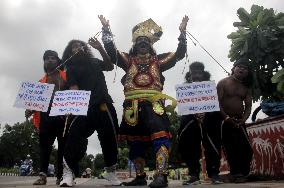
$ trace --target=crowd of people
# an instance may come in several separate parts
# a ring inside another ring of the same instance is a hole
[[[79,175],[79,162],[86,153],[89,138],[96,130],[101,145],[105,163],[105,169],[104,178],[116,186],[147,186],[146,175],[144,169],[146,157],[145,153],[147,146],[152,146],[153,153],[156,158],[156,168],[154,178],[149,187],[155,188],[168,186],[168,162],[171,145],[170,123],[165,105],[165,99],[175,100],[162,92],[165,80],[163,72],[172,68],[185,57],[187,50],[186,30],[189,17],[184,16],[179,27],[178,45],[175,52],[157,54],[152,45],[162,37],[162,29],[151,19],[147,20],[136,25],[132,31],[132,45],[128,53],[119,51],[114,44],[109,22],[106,18],[101,15],[99,16],[102,26],[102,39],[103,45],[94,37],[89,39],[87,43],[80,40],[71,40],[64,49],[62,61],[55,50],[46,50],[43,56],[43,66],[45,74],[38,82],[56,85],[54,91],[69,90],[82,90],[91,91],[87,115],[83,116],[68,115],[64,116],[49,116],[50,107],[47,112],[37,112],[29,110],[25,112],[26,117],[33,115],[33,123],[39,130],[40,158],[40,176],[34,185],[45,185],[47,181],[47,172],[52,146],[56,137],[58,142],[57,165],[57,179],[56,183],[62,187],[74,187],[74,178]],[[252,105],[250,72],[248,59],[242,58],[235,62],[232,70],[232,74],[218,83],[217,89],[220,106],[220,111],[185,115],[181,116],[181,123],[178,133],[178,146],[182,159],[187,164],[189,179],[182,184],[187,185],[194,185],[199,183],[201,150],[203,145],[206,161],[206,167],[207,173],[213,184],[223,183],[219,176],[219,171],[221,155],[221,148],[223,148],[230,166],[230,171],[236,182],[245,182],[249,172],[252,155],[252,150],[247,138],[245,123],[250,114]],[[116,111],[113,105],[113,100],[109,94],[103,71],[110,71],[114,69],[115,64],[126,72],[121,81],[124,88],[123,117],[119,127]],[[118,160],[118,141],[126,141],[129,148],[129,159],[135,164],[136,176],[131,182],[120,182],[115,173]],[[205,69],[204,63],[194,62],[189,65],[189,71],[185,77],[186,83],[209,81],[211,76]],[[102,59],[95,58],[92,54],[89,45],[100,52]]]

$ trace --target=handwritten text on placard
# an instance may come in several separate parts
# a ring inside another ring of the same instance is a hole
[[[66,90],[64,91],[59,91],[55,92],[54,98],[52,104],[50,114],[50,116],[64,115],[68,114],[79,115],[87,115],[88,108],[91,92],[92,91],[74,90]]]
[[[23,108],[31,110],[46,112],[48,109],[51,97],[53,92],[54,86],[54,84],[41,83],[37,82],[30,82],[26,81],[21,84],[19,91],[17,95],[16,100],[14,106],[19,108]]]
[[[219,105],[217,92],[216,85],[214,81],[205,81],[203,82],[199,82],[187,83],[179,85],[176,85],[175,90],[176,88],[176,94],[178,105],[178,114],[180,115],[193,114],[207,112],[218,111],[220,110]]]

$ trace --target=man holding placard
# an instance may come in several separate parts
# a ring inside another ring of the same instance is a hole
[[[78,175],[78,163],[84,156],[87,149],[88,139],[94,132],[96,130],[99,138],[106,166],[106,172],[104,177],[113,185],[120,185],[121,183],[115,175],[118,151],[117,146],[117,137],[116,132],[118,128],[118,122],[116,113],[111,96],[109,95],[103,71],[111,71],[114,67],[99,41],[95,38],[91,38],[88,43],[93,47],[98,50],[103,58],[103,61],[93,57],[90,49],[85,42],[78,40],[71,40],[68,44],[63,54],[63,61],[66,61],[67,75],[67,80],[71,90],[80,90],[91,91],[91,92],[87,116],[75,116],[70,128],[65,150],[63,163],[64,167],[63,174],[63,178],[59,185],[62,187],[70,187],[74,185],[74,175]]]
[[[50,117],[49,114],[50,108],[48,108],[47,112],[43,112],[28,110],[25,111],[25,115],[28,119],[33,113],[33,122],[35,127],[39,129],[40,158],[40,172],[39,174],[40,178],[34,182],[34,185],[45,185],[47,181],[46,179],[50,156],[55,139],[56,137],[58,142],[57,161],[57,179],[56,183],[58,184],[62,176],[63,166],[62,167],[63,158],[63,154],[66,135],[63,137],[64,124],[65,120],[63,116]],[[55,69],[60,65],[61,61],[58,56],[57,52],[50,50],[46,50],[43,56],[45,76],[38,82],[43,83],[48,83],[54,85],[54,92],[57,91],[66,89],[66,72],[59,70]],[[35,90],[34,93],[40,93],[43,91]],[[44,85],[35,87],[40,88],[46,87]],[[42,98],[41,96],[37,98]]]
[[[201,168],[200,162],[202,150],[201,143],[203,147],[206,160],[206,168],[208,176],[212,179],[212,183],[215,184],[222,183],[218,175],[219,174],[221,146],[220,126],[222,121],[222,117],[219,111],[219,107],[215,82],[210,81],[210,73],[204,70],[204,64],[199,62],[194,62],[190,65],[190,69],[185,78],[187,83],[176,87],[179,111],[182,116],[181,119],[181,125],[178,132],[178,145],[181,156],[188,168],[189,179],[182,184],[185,185],[194,185],[200,183],[199,179]]]

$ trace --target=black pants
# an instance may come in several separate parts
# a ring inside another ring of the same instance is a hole
[[[138,103],[138,117],[137,124],[134,126],[128,125],[124,117],[123,118],[120,127],[119,131],[119,135],[121,140],[134,141],[140,141],[149,142],[153,140],[158,138],[165,137],[169,138],[170,136],[169,128],[170,126],[170,122],[167,114],[165,112],[161,115],[156,114],[153,109],[152,103],[147,101],[143,101]],[[123,105],[124,109],[131,107],[132,103],[132,101],[126,100]]]
[[[116,113],[115,109],[112,104],[107,104],[107,110],[103,110],[99,105],[94,105],[89,107],[88,111],[87,116],[79,116],[75,117],[74,122],[70,125],[69,135],[66,144],[64,155],[64,157],[69,167],[72,169],[76,176],[80,175],[79,174],[78,167],[78,163],[84,156],[86,152],[87,148],[88,141],[88,137],[92,135],[96,129],[104,157],[105,165],[108,167],[117,164],[117,157],[118,153],[116,133],[118,129],[118,122]]]
[[[229,163],[230,169],[230,173],[233,175],[240,174],[245,175],[245,176],[249,174],[251,161],[252,159],[253,151],[249,142],[247,133],[245,127],[235,128],[225,123],[224,123],[222,127],[222,139],[225,151],[226,157]]]
[[[222,118],[220,112],[209,112],[211,113],[206,113],[202,125],[200,125],[194,115],[188,115],[182,116],[180,129],[179,130],[179,144],[178,142],[179,151],[183,160],[187,164],[189,171],[189,175],[199,177],[201,167],[200,163],[201,155],[201,143],[204,148],[204,152],[206,160],[206,168],[208,176],[211,177],[219,174],[220,161],[221,155],[221,142],[220,129]]]
[[[62,175],[63,169],[62,163],[63,161],[63,156],[65,141],[67,137],[67,133],[63,138],[63,132],[64,128],[65,118],[60,116],[54,117],[49,117],[47,113],[41,113],[40,116],[41,120],[40,122],[39,133],[40,155],[40,172],[43,172],[47,174],[50,157],[55,139],[57,138],[58,143],[57,158],[57,178],[60,179]]]

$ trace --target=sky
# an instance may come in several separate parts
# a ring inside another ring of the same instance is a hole
[[[24,110],[13,107],[21,81],[37,81],[44,75],[42,57],[45,50],[49,49],[58,51],[60,58],[68,42],[73,39],[87,40],[101,30],[101,25],[97,15],[103,15],[109,20],[112,31],[115,36],[115,42],[118,50],[128,52],[131,47],[131,30],[137,24],[151,18],[164,30],[160,41],[154,44],[157,53],[171,52],[175,51],[178,43],[179,30],[178,28],[184,15],[189,15],[189,20],[187,30],[221,63],[224,68],[230,72],[233,63],[229,61],[228,55],[231,42],[226,36],[237,29],[233,27],[233,22],[239,21],[237,14],[237,9],[243,7],[250,13],[250,7],[254,4],[260,5],[266,8],[272,8],[278,12],[284,12],[284,0],[158,0],[73,0],[0,0],[0,122],[2,126],[7,123],[12,124],[25,121]],[[188,46],[189,62],[200,61],[205,64],[205,69],[211,73],[211,79],[217,82],[228,75],[197,45],[197,47],[188,39]],[[120,80],[125,73],[118,68],[116,80],[114,83],[115,71],[105,73],[107,84],[120,120],[122,115],[123,89]],[[173,68],[164,73],[166,79],[163,92],[175,98],[174,86],[184,82],[183,68],[188,72],[188,66],[183,59]],[[87,152],[94,155],[102,151],[95,132],[90,138]],[[101,58],[97,51],[93,50],[94,56]]]

